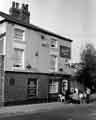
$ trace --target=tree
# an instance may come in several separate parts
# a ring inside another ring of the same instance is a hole
[[[82,63],[79,70],[77,70],[76,77],[76,78],[79,82],[83,83],[85,87],[90,87],[88,88],[92,89],[96,87],[96,51],[93,45],[91,44],[87,44],[84,50],[82,51],[81,56],[81,63]]]

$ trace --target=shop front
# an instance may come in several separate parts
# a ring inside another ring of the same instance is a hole
[[[49,74],[35,73],[31,73],[17,72],[7,71],[9,72],[5,72],[5,87],[4,93],[5,91],[4,98],[4,102],[10,104],[8,103],[18,104],[18,103],[22,104],[26,102],[27,103],[35,103],[46,102],[57,101],[58,95],[61,94],[68,89],[68,83],[70,76],[67,76],[59,74]]]
[[[48,95],[49,101],[57,101],[58,99],[58,95],[60,94],[64,95],[67,90],[68,90],[69,86],[69,82],[68,82],[70,79],[69,80],[70,76],[63,76],[59,75],[59,77],[55,75],[56,76],[50,76],[49,82],[48,85]]]

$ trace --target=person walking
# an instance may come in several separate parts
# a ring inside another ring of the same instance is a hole
[[[83,103],[83,94],[80,90],[79,94],[80,104]]]
[[[86,102],[88,105],[89,102],[91,90],[88,88],[86,90]]]
[[[86,99],[87,95],[85,90],[83,93],[83,103],[86,103]]]

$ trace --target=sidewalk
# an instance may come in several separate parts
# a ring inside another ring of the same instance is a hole
[[[62,104],[58,102],[54,102],[56,103],[46,103],[38,104],[24,105],[13,106],[3,107],[0,108],[0,118],[4,117],[13,116],[20,115],[29,114],[33,114],[38,112],[42,112],[54,109],[61,107],[62,107]]]

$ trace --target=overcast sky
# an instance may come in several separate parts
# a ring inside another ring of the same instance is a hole
[[[92,42],[96,47],[96,41],[95,43],[96,35],[96,0],[14,0],[22,3],[22,1],[27,2],[29,1],[30,6],[31,18],[31,23],[37,25],[41,27],[49,30],[56,33],[69,38],[73,40],[72,47],[72,60],[76,62],[78,62],[81,50],[82,50],[87,42]],[[8,11],[11,5],[12,0],[4,0],[0,1],[0,11],[2,11],[8,13]]]

